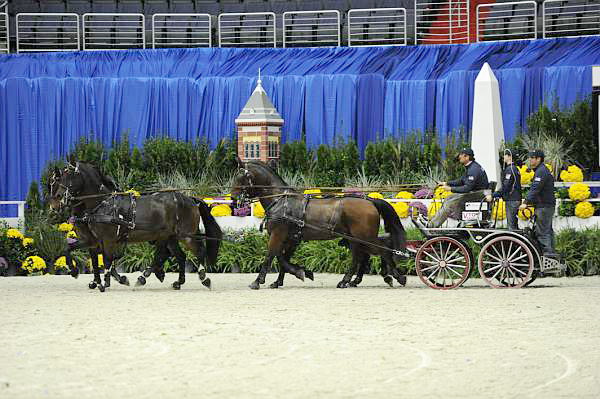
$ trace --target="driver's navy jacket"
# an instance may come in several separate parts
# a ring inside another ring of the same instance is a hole
[[[521,185],[521,178],[519,170],[514,164],[507,165],[502,173],[502,184],[501,189],[493,193],[493,198],[503,198],[504,201],[521,201],[521,194],[522,190]]]
[[[487,175],[484,169],[477,162],[473,161],[466,167],[465,174],[459,179],[447,182],[453,193],[468,193],[474,191],[489,189],[489,184]]]
[[[534,207],[539,208],[554,207],[556,203],[556,200],[554,192],[554,178],[551,173],[545,165],[542,162],[535,170],[535,174],[528,194],[526,199],[526,203],[534,205]]]

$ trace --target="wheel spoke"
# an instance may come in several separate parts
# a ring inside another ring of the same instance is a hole
[[[465,260],[465,257],[463,256],[458,256],[458,257],[446,260],[447,263],[451,263],[455,261]]]
[[[499,273],[505,269],[501,268],[501,265],[500,265],[496,267],[500,270],[497,270],[495,274],[488,280],[490,280],[495,279],[498,274]],[[493,269],[488,270],[490,271]]]
[[[454,273],[460,278],[462,279],[463,278],[462,274],[458,273],[458,272],[451,268],[448,268],[448,270]]]
[[[447,266],[455,267],[457,268],[461,268],[463,269],[467,266],[459,264],[455,264],[447,263]]]
[[[502,256],[504,260],[505,259],[507,258],[504,244],[504,241],[501,241],[500,244],[502,252]]]
[[[437,258],[425,250],[423,253],[431,259],[432,259],[437,262],[441,261],[439,260],[441,259]],[[434,251],[435,253],[435,249],[432,248]],[[437,256],[437,253],[436,254]]]
[[[499,260],[502,260],[503,258],[502,256],[498,251],[495,246],[496,245],[493,245],[489,247],[492,248],[497,255]]]
[[[446,258],[448,262],[451,262],[453,257],[460,249],[458,246],[452,253],[453,254],[451,254],[447,257]],[[459,257],[461,257],[460,254]]]
[[[485,254],[485,256],[488,256],[494,259],[499,262],[503,261],[502,260],[501,258],[497,257],[496,257],[493,255],[488,251]]]
[[[510,264],[509,268],[516,271],[522,275],[525,276],[528,274],[522,271],[517,268],[516,268],[511,265]]]
[[[528,255],[529,254],[525,253],[524,254],[515,259],[510,260],[508,260],[512,263],[517,261],[526,257],[528,257]]]
[[[419,260],[419,263],[431,264],[436,265],[440,262],[429,261],[427,260]]]
[[[433,276],[437,273],[439,272],[440,268],[441,267],[437,267],[428,277],[427,275],[427,279],[431,281]]]
[[[424,271],[430,270],[436,267],[440,267],[437,264],[436,265],[430,266],[426,268],[422,269],[421,268],[421,272],[426,272]]]
[[[496,266],[486,270],[485,271],[486,275],[489,271],[490,272],[502,267],[502,265],[498,265]]]

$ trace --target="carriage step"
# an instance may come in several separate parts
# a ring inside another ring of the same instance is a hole
[[[544,256],[542,256],[542,259],[540,271],[545,274],[557,274],[566,271],[566,264],[562,262],[562,258],[555,258]]]

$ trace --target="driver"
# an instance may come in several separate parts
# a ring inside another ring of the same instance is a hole
[[[554,249],[554,233],[552,225],[556,202],[554,191],[554,178],[549,169],[544,165],[545,155],[542,150],[536,150],[529,153],[529,162],[530,166],[535,172],[533,180],[528,194],[520,206],[520,209],[525,209],[530,205],[534,205],[535,223],[535,231],[537,239],[541,246],[544,256],[551,257],[556,257],[556,253]]]
[[[462,164],[465,168],[465,174],[459,179],[447,182],[441,182],[440,185],[446,190],[454,193],[445,200],[441,208],[429,222],[427,227],[432,228],[440,227],[452,213],[460,213],[464,207],[466,202],[475,201],[480,201],[484,196],[484,190],[489,189],[489,184],[487,174],[481,165],[475,161],[473,149],[465,148],[458,153],[458,162]]]

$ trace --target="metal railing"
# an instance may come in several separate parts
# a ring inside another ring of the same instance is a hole
[[[470,5],[470,0],[415,0],[415,44],[448,44],[469,43],[469,27],[470,19],[469,15]]]
[[[0,13],[0,53],[9,53],[10,49],[9,34],[9,21],[7,12],[2,12],[4,13]]]
[[[485,4],[478,5],[476,9],[476,14],[477,42],[486,41],[495,41],[533,39],[537,39],[537,3],[534,1],[522,1],[516,2]]]
[[[219,47],[276,47],[277,43],[276,34],[276,15],[272,12],[262,12],[258,13],[223,13],[218,16],[219,38]]]
[[[11,205],[17,205],[17,217],[0,217],[0,222],[7,223],[10,227],[23,229],[24,222],[25,218],[24,217],[25,201],[0,201],[0,206]]]
[[[336,10],[321,10],[317,11],[292,11],[283,13],[283,47],[302,47],[328,45],[331,46],[341,46],[340,12]]]
[[[367,46],[375,46],[407,45],[407,39],[406,14],[406,9],[402,8],[382,8],[378,9],[353,9],[348,11],[348,47]]]
[[[152,48],[185,47],[212,47],[212,37],[211,32],[212,26],[210,14],[154,14],[152,17]]]
[[[83,50],[113,50],[146,48],[145,31],[145,19],[143,14],[105,13],[87,13],[82,16],[83,42]]]
[[[568,37],[600,34],[600,1],[591,2],[587,2],[580,0],[547,0],[543,3],[542,10],[543,38]]]
[[[16,39],[17,53],[28,52],[49,52],[72,51],[78,51],[80,48],[79,15],[72,13],[20,13],[16,15]]]

